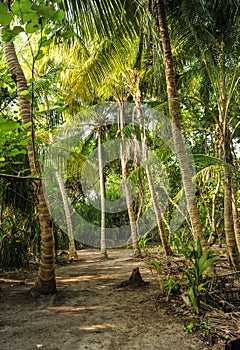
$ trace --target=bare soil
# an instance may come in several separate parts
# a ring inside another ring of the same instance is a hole
[[[192,349],[197,350],[213,349],[200,333],[187,334],[184,332],[185,320],[171,310],[167,305],[163,305],[156,302],[156,297],[159,287],[158,275],[151,272],[145,260],[131,258],[132,251],[128,249],[113,249],[109,251],[109,260],[102,260],[98,250],[93,249],[79,250],[79,261],[74,261],[56,268],[57,287],[58,291],[55,295],[42,297],[35,299],[29,295],[29,291],[34,281],[37,272],[36,268],[34,269],[1,272],[0,279],[0,350],[32,350],[36,349],[53,350],[97,350],[101,349],[108,350],[188,350]],[[133,269],[138,267],[144,281],[150,282],[139,288],[120,288],[119,285],[130,277]]]

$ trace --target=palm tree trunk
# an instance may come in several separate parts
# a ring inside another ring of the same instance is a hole
[[[164,227],[163,216],[161,208],[158,200],[156,191],[153,179],[151,170],[149,166],[146,161],[146,166],[145,168],[149,186],[150,191],[154,210],[158,228],[159,234],[161,240],[165,255],[168,256],[172,254],[172,252],[168,242]],[[142,161],[143,159],[144,163],[148,158],[148,151],[146,141],[145,129],[144,127],[143,116],[140,98],[140,92],[134,96],[135,105],[135,109],[137,112],[138,120],[140,120],[142,149],[143,157]]]
[[[105,218],[106,220],[105,200],[105,181],[104,177],[103,168],[102,141],[102,131],[100,126],[98,129],[98,152],[99,172],[100,183],[101,203],[101,255],[105,258],[107,258],[106,237]]]
[[[52,220],[48,205],[45,198],[42,180],[40,178],[34,185],[35,194],[37,199],[38,218],[39,220],[41,232],[41,259],[40,266],[34,286],[31,291],[32,296],[38,296],[42,294],[54,294],[56,291],[55,266],[54,237],[53,233]],[[5,56],[11,75],[16,83],[20,109],[20,115],[22,120],[23,128],[32,134],[32,139],[28,142],[27,147],[28,156],[31,173],[34,177],[40,177],[40,165],[36,157],[34,143],[33,125],[31,125],[32,119],[31,105],[29,101],[29,96],[24,93],[28,90],[26,79],[17,57],[14,45],[13,43],[3,43]]]
[[[63,202],[64,211],[66,220],[67,232],[68,237],[69,241],[69,259],[78,259],[78,255],[76,250],[73,230],[71,213],[69,205],[68,198],[64,184],[63,179],[59,171],[58,170],[55,160],[53,160],[54,166],[56,172],[56,176],[59,187],[61,194]]]
[[[236,271],[240,269],[240,257],[239,252],[237,248],[236,240],[234,230],[234,224],[232,206],[232,183],[231,174],[229,174],[228,170],[225,170],[224,187],[224,226],[227,246],[228,254],[230,261],[230,263]]]
[[[127,181],[128,174],[127,167],[127,154],[128,146],[126,140],[124,140],[124,137],[122,133],[122,143],[120,149],[120,155],[122,171],[123,180],[124,188],[126,199],[130,224],[131,230],[131,238],[134,251],[134,257],[141,257],[141,251],[138,242],[138,233],[137,226],[135,218],[134,211],[132,203],[132,198],[131,191],[128,186]],[[119,110],[120,128],[121,134],[124,126],[124,113],[123,106],[120,102],[119,105]]]
[[[219,126],[221,131],[220,144],[220,151],[221,149],[220,157],[228,164],[232,164],[231,141],[230,143],[231,134],[227,114],[227,96],[225,82],[225,67],[224,48],[224,44],[222,43],[219,54],[220,69],[219,80],[219,100],[218,104],[219,108]],[[230,263],[236,270],[240,269],[240,257],[238,249],[235,235],[233,214],[232,197],[232,175],[226,167],[224,170],[224,225],[227,247]]]
[[[202,230],[195,194],[195,192],[192,180],[192,173],[188,156],[181,132],[180,116],[179,109],[179,104],[176,100],[176,85],[174,68],[173,64],[172,53],[168,29],[164,0],[156,0],[155,4],[158,12],[158,22],[160,30],[164,60],[165,60],[165,69],[167,89],[169,112],[172,119],[172,127],[173,139],[177,156],[179,161],[187,203],[193,235],[196,242],[198,237],[204,250],[206,247],[206,242]]]

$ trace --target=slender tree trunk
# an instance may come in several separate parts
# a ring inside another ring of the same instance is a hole
[[[169,112],[172,119],[172,127],[173,139],[177,156],[179,161],[187,203],[193,235],[195,240],[199,237],[204,250],[206,247],[206,242],[202,230],[195,194],[195,192],[192,180],[192,171],[190,166],[187,152],[181,132],[179,103],[176,99],[176,85],[174,68],[173,64],[172,53],[166,16],[164,0],[156,0],[155,3],[158,15],[157,19],[160,31],[162,43],[163,54],[165,62],[165,69],[167,89]]]
[[[164,227],[163,216],[161,208],[158,199],[153,179],[151,170],[147,162],[146,163],[146,167],[145,167],[150,191],[154,210],[157,222],[158,229],[160,238],[161,240],[165,255],[168,256],[172,254],[171,249],[168,243],[168,242]],[[140,92],[134,97],[135,103],[135,107],[137,114],[139,121],[140,119],[141,134],[142,150],[143,160],[144,162],[148,160],[148,151],[146,141],[146,136],[145,131],[142,111],[140,97]]]
[[[231,174],[229,174],[228,170],[225,170],[224,189],[224,224],[226,240],[229,258],[230,259],[230,263],[236,271],[240,269],[240,257],[239,252],[237,248],[236,240],[234,230],[233,210],[232,207],[232,189],[231,182],[232,184]]]
[[[105,200],[105,181],[104,177],[103,168],[102,141],[102,131],[100,126],[98,129],[98,152],[99,172],[100,183],[101,203],[101,255],[105,258],[107,258],[106,238],[105,217],[106,219]]]
[[[62,176],[58,169],[58,165],[54,157],[52,158],[54,169],[55,169],[57,181],[58,183],[62,198],[66,222],[67,233],[69,241],[69,259],[78,259],[78,256],[75,245],[74,233],[73,232],[72,217],[70,208],[67,194]],[[51,133],[50,132],[49,138],[51,143],[53,141],[53,137]],[[48,103],[45,104],[48,105]],[[46,103],[46,98],[45,101]]]
[[[232,180],[232,210],[234,225],[234,229],[236,242],[239,254],[240,254],[240,222],[238,212],[237,202],[236,193],[233,182]]]
[[[59,171],[58,170],[56,162],[53,159],[54,167],[56,172],[56,176],[59,187],[61,194],[63,202],[64,211],[66,220],[67,232],[68,237],[69,241],[69,259],[78,259],[78,255],[76,250],[73,230],[71,213],[69,205],[68,198],[64,184],[63,179]]]
[[[42,294],[54,294],[56,291],[55,266],[54,237],[52,223],[52,218],[44,194],[42,179],[40,179],[34,183],[34,188],[37,201],[38,216],[41,232],[41,259],[40,266],[34,286],[31,291],[32,296],[38,296]],[[38,160],[36,159],[34,143],[33,126],[29,126],[32,122],[31,105],[29,100],[29,96],[21,92],[28,90],[26,79],[17,57],[14,45],[13,43],[3,43],[4,51],[9,70],[13,78],[16,83],[20,109],[20,113],[24,129],[32,134],[32,138],[27,145],[27,149],[30,169],[33,176],[40,178],[40,166]]]
[[[225,67],[224,48],[224,44],[222,43],[219,54],[220,69],[219,88],[219,101],[218,105],[219,109],[219,116],[220,140],[220,157],[228,164],[232,164],[232,158],[230,137],[231,133],[227,116],[227,98],[225,82]],[[234,224],[232,200],[232,175],[226,167],[224,170],[224,226],[227,246],[230,263],[236,270],[240,269],[240,257],[237,245],[234,228]]]
[[[119,105],[119,112],[120,126],[120,130],[122,134],[122,143],[120,149],[120,155],[122,170],[123,182],[127,205],[130,224],[131,230],[131,238],[134,251],[134,257],[141,257],[141,251],[138,242],[138,233],[137,226],[135,218],[134,211],[132,203],[132,199],[131,190],[128,186],[127,182],[128,174],[127,168],[128,152],[128,145],[126,141],[124,138],[122,131],[124,126],[124,113],[123,106],[120,102]]]

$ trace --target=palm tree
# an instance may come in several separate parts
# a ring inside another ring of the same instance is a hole
[[[213,113],[213,118],[216,124],[216,128],[218,133],[216,143],[218,146],[216,155],[225,162],[229,164],[233,164],[232,153],[232,141],[238,128],[239,124],[235,117],[231,116],[234,98],[238,99],[237,87],[239,83],[239,53],[237,49],[239,43],[240,33],[239,21],[240,7],[240,2],[230,1],[217,1],[207,5],[200,1],[193,2],[182,1],[180,6],[175,10],[179,19],[194,47],[205,67],[205,79],[210,82],[213,95],[208,99],[217,106],[217,111]],[[240,269],[240,258],[237,247],[236,240],[238,233],[235,232],[237,228],[236,222],[237,214],[234,208],[234,199],[232,183],[232,173],[224,166],[224,226],[229,257],[232,265],[235,269]]]
[[[127,166],[129,149],[129,145],[128,140],[126,140],[123,132],[125,124],[124,106],[124,102],[118,101],[119,111],[119,125],[121,136],[122,141],[120,145],[120,156],[122,169],[122,173],[124,189],[125,193],[128,212],[131,230],[131,238],[134,251],[134,257],[141,257],[141,251],[138,242],[138,230],[137,223],[135,219],[135,215],[134,213],[131,189],[128,185],[127,181],[128,177],[128,170]]]
[[[43,184],[40,178],[41,172],[39,161],[37,160],[34,142],[34,137],[32,119],[32,110],[29,98],[24,92],[28,91],[28,85],[23,71],[19,63],[13,43],[7,43],[3,42],[5,57],[10,71],[16,83],[20,109],[20,113],[24,130],[30,132],[32,136],[27,145],[27,148],[29,164],[32,176],[39,179],[35,182],[35,194],[37,198],[38,219],[40,224],[41,232],[41,243],[42,253],[39,271],[34,286],[31,291],[32,296],[37,296],[41,294],[54,294],[56,291],[55,268],[54,241],[52,219],[44,193]]]
[[[201,225],[200,218],[197,206],[194,188],[192,180],[192,172],[185,144],[184,143],[181,130],[179,102],[177,100],[176,77],[174,69],[171,46],[166,15],[165,3],[164,0],[157,0],[153,2],[151,10],[156,19],[160,31],[165,69],[166,80],[169,112],[172,119],[172,131],[176,154],[178,158],[182,175],[184,190],[185,190],[187,203],[191,224],[192,230],[195,240],[199,237],[203,248],[206,248],[206,244]]]
[[[34,143],[34,127],[32,123],[32,106],[26,93],[28,90],[28,85],[23,71],[19,63],[13,42],[9,43],[3,42],[5,55],[9,69],[16,82],[18,94],[21,115],[23,126],[26,130],[32,134],[32,138],[28,143],[27,148],[29,160],[29,165],[33,176],[39,179],[36,183],[35,190],[37,198],[38,216],[40,224],[41,230],[42,254],[40,267],[36,281],[31,293],[36,296],[40,294],[56,293],[54,243],[52,221],[51,215],[44,194],[43,185],[40,178],[41,172]],[[124,7],[121,1],[114,1],[114,5],[110,0],[106,0],[95,4],[91,1],[66,1],[61,4],[64,8],[69,21],[68,23],[74,21],[74,26],[78,28],[79,37],[89,37],[93,33],[98,32],[101,38],[108,36],[109,42],[114,33],[118,33],[115,37],[118,47],[123,47],[121,41],[124,41],[125,33],[120,37],[119,33],[120,28],[127,30],[129,34],[134,32],[134,26],[138,25],[137,16],[133,16],[130,25],[126,19],[131,13],[131,17],[136,8],[134,1]],[[109,46],[113,47],[111,41]]]
[[[137,118],[140,122],[140,128],[142,147],[142,161],[145,162],[145,166],[147,178],[151,195],[154,210],[155,214],[160,237],[166,257],[172,253],[167,238],[164,227],[163,214],[157,197],[157,193],[155,187],[151,170],[149,165],[147,161],[148,159],[148,150],[146,142],[146,132],[144,124],[144,118],[141,103],[141,95],[139,86],[135,78],[135,85],[133,91],[135,90],[135,94],[133,94],[133,98],[135,103],[135,110]]]

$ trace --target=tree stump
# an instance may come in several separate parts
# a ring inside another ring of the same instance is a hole
[[[139,270],[139,267],[138,267],[134,269],[133,269],[130,277],[128,280],[121,283],[116,287],[121,288],[128,287],[137,288],[144,287],[150,283],[143,280]]]

